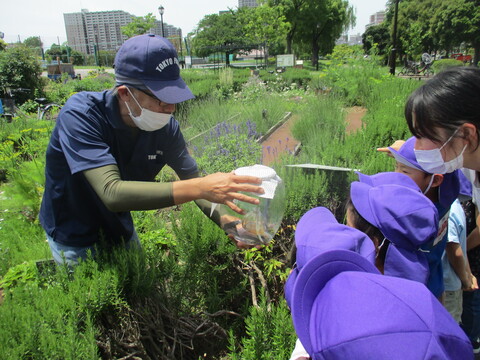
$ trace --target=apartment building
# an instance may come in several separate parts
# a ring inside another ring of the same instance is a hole
[[[370,16],[370,23],[366,25],[366,28],[371,27],[369,26],[377,25],[381,23],[385,20],[386,14],[386,12],[384,11],[380,11]]]
[[[256,0],[239,0],[238,3],[238,7],[257,7],[257,5],[258,5]]]
[[[135,16],[124,11],[119,10],[90,12],[86,9],[82,9],[81,12],[64,14],[64,19],[68,43],[71,48],[85,54],[93,54],[95,46],[99,50],[116,51],[123,43],[128,38],[120,32],[122,27],[127,25],[132,21]],[[177,43],[182,37],[182,33],[180,29],[168,24],[163,23],[164,36],[173,40],[178,38]],[[162,35],[162,26],[160,21],[156,21],[156,26],[149,31],[158,35]]]
[[[78,13],[70,13],[64,14],[64,19],[68,43],[72,48],[85,54],[93,54],[95,44],[98,50],[117,50],[127,38],[121,32],[121,27],[126,25],[131,22],[134,16],[126,12],[119,10],[110,11],[90,12],[85,9]]]

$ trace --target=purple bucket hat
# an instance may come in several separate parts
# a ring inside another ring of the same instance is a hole
[[[359,177],[359,181],[374,187],[382,185],[401,185],[412,189],[416,191],[421,192],[421,190],[415,182],[408,176],[404,174],[393,172],[383,172],[372,175],[368,175],[361,173],[357,171],[356,173]]]
[[[157,98],[166,103],[175,104],[194,98],[194,96],[186,84],[180,76],[180,70],[178,58],[175,48],[170,41],[160,36],[152,34],[145,34],[130,38],[121,46],[116,55],[114,65],[117,82],[121,79],[125,78],[128,85],[128,79],[133,79],[142,82]]]
[[[442,206],[448,209],[458,196],[460,188],[459,171],[457,170],[451,173],[443,175],[443,181],[439,188],[439,201]],[[430,174],[430,173],[424,170],[417,161],[414,151],[414,146],[416,141],[416,137],[411,137],[406,141],[398,151],[390,147],[389,148],[391,154],[392,154],[396,161],[414,169]]]
[[[413,281],[381,275],[369,261],[354,252],[342,250],[333,250],[313,258],[300,271],[294,287],[291,308],[294,326],[300,340],[313,360],[330,359],[334,360],[353,359],[359,360],[382,359],[396,360],[455,359],[473,359],[472,346],[465,334],[447,311],[425,286]]]
[[[370,177],[364,175],[360,177],[361,181],[352,183],[350,194],[353,205],[359,214],[372,225],[378,228],[391,243],[387,251],[384,266],[384,274],[419,281],[426,285],[429,274],[428,262],[425,254],[419,250],[420,246],[434,240],[438,232],[438,212],[434,204],[419,191],[418,186],[416,189],[398,184],[405,180],[406,175],[397,173],[380,173]],[[396,179],[393,184],[388,184],[387,180]],[[375,178],[376,184],[372,184],[371,178]],[[383,177],[385,181],[379,180]]]
[[[351,227],[339,223],[331,212],[326,207],[317,207],[306,212],[298,222],[295,233],[295,244],[297,249],[296,256],[296,266],[292,271],[285,285],[285,296],[289,304],[296,277],[303,266],[316,256],[330,250],[340,249],[347,250],[358,253],[373,265],[375,262],[375,248],[373,242],[367,235],[360,231]]]

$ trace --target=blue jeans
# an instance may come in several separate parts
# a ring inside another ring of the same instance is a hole
[[[47,234],[47,239],[54,259],[57,264],[63,264],[65,263],[70,266],[77,265],[79,260],[79,259],[86,260],[90,253],[92,258],[96,257],[95,256],[97,251],[97,246],[93,245],[84,247],[77,247],[64,245],[54,241],[52,237]],[[142,248],[136,231],[135,230],[131,237],[125,244],[125,249],[134,248]]]
[[[462,323],[462,327],[472,343],[477,340],[480,335],[480,289],[472,292],[463,292],[463,304]]]

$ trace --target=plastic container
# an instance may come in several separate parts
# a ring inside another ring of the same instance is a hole
[[[284,183],[272,168],[262,165],[256,165],[252,166],[239,168],[233,172],[237,175],[246,175],[258,177],[262,179],[262,183],[260,186],[264,189],[265,193],[261,195],[250,193],[246,193],[248,196],[260,199],[260,203],[256,205],[235,200],[236,204],[245,211],[245,215],[238,214],[225,205],[220,205],[219,211],[222,219],[222,229],[228,234],[233,235],[236,240],[251,245],[266,245],[271,241],[280,226],[284,213],[286,200]]]

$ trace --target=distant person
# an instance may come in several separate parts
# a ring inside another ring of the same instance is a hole
[[[255,199],[239,192],[263,193],[263,189],[255,184],[262,182],[258,178],[247,176],[237,176],[232,173],[217,173],[203,177],[199,176],[196,162],[189,154],[178,123],[173,116],[177,104],[195,97],[180,76],[179,62],[174,46],[166,39],[157,35],[147,34],[128,39],[120,48],[114,61],[116,85],[114,90],[99,92],[80,92],[70,98],[60,112],[46,154],[46,183],[40,213],[40,221],[45,231],[55,262],[74,264],[80,259],[85,259],[89,252],[95,253],[97,247],[101,241],[109,246],[122,244],[127,248],[140,246],[130,211],[158,209],[195,200],[206,214],[210,215],[210,202],[225,204],[238,212],[243,212],[233,201],[259,202]],[[180,181],[165,183],[155,182],[155,177],[166,164],[179,175]],[[213,217],[218,224],[221,219]]]

